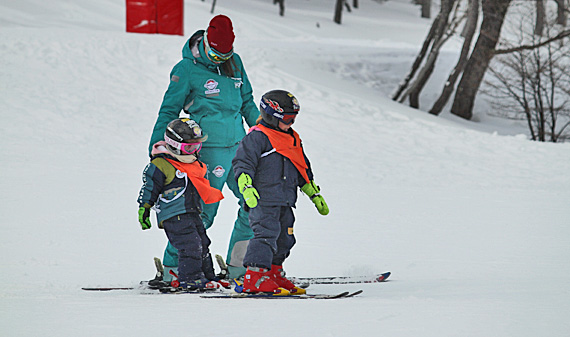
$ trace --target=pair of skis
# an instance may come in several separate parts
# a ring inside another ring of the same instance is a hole
[[[383,282],[390,276],[390,272],[385,273],[372,276],[344,277],[289,277],[287,278],[300,288],[307,288],[312,284],[341,284],[366,283]],[[297,295],[293,294],[285,296],[281,296],[273,294],[257,293],[248,293],[240,292],[226,293],[219,295],[203,295],[202,298],[269,298],[274,299],[278,298],[283,299],[333,299],[348,298],[356,296],[362,293],[364,290],[359,290],[354,292],[344,292],[336,294],[307,294]],[[221,271],[220,275],[228,275],[229,273],[228,268],[222,256],[216,254],[215,257],[216,261]]]
[[[296,295],[294,294],[283,296],[267,293],[228,293],[216,294],[210,295],[206,294],[199,296],[202,298],[218,299],[233,298],[243,298],[266,299],[333,299],[348,298],[356,296],[362,293],[364,290],[359,290],[354,292],[344,292],[336,294],[308,294]]]
[[[362,294],[362,290],[351,292],[346,291],[336,294],[310,294],[279,296],[274,294],[260,293],[247,293],[218,289],[202,291],[198,290],[194,291],[160,291],[159,287],[154,286],[148,281],[142,281],[138,287],[84,287],[83,290],[90,291],[107,291],[124,290],[126,291],[138,289],[142,291],[151,290],[159,290],[160,292],[152,292],[148,293],[185,294],[200,294],[202,298],[218,299],[225,298],[251,298],[280,299],[331,299],[350,298]],[[370,283],[385,282],[391,274],[389,271],[384,273],[368,276],[352,276],[330,277],[287,277],[299,287],[306,288],[313,284],[347,284]],[[228,275],[228,270],[227,266],[221,255],[216,255],[216,260],[221,270],[221,275]],[[156,279],[162,279],[164,271],[163,266],[159,258],[154,258],[155,266],[157,270]]]

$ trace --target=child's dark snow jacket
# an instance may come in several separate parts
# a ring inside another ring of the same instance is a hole
[[[289,159],[274,151],[273,147],[268,138],[265,134],[254,127],[246,137],[241,141],[236,154],[232,162],[236,180],[243,173],[250,175],[253,181],[253,185],[257,190],[260,196],[258,203],[264,206],[286,206],[295,207],[298,192],[297,188],[302,186],[306,183],[293,163]],[[311,181],[313,177],[309,159],[303,154],[308,167],[307,172],[308,177]],[[272,128],[263,121],[260,121],[263,126]]]
[[[197,161],[191,164],[185,164],[178,162],[170,155],[163,153],[153,154],[154,154],[152,159],[143,172],[143,185],[140,191],[138,200],[139,206],[154,206],[157,216],[158,224],[162,229],[162,222],[174,216],[187,213],[200,213],[202,209],[202,201],[209,203],[218,202],[223,197],[220,191],[210,186],[206,179],[202,179],[207,172],[206,168],[196,167],[192,166],[193,170],[189,171],[190,175],[184,173],[184,165],[205,165]]]

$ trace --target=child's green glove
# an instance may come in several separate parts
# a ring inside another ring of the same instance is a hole
[[[311,200],[315,205],[318,211],[322,215],[326,215],[329,213],[329,209],[323,197],[320,193],[320,190],[313,180],[310,182],[305,184],[301,189]]]
[[[138,209],[139,222],[142,228],[142,230],[150,229],[151,227],[150,214],[150,208],[149,208],[142,206]]]
[[[248,207],[252,208],[256,207],[258,203],[258,199],[261,199],[256,189],[252,185],[252,180],[250,176],[246,173],[242,173],[238,178],[238,185],[240,192],[241,192]]]

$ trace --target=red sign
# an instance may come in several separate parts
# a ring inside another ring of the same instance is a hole
[[[159,34],[184,35],[183,30],[184,5],[183,0],[126,0],[126,31],[136,33]]]

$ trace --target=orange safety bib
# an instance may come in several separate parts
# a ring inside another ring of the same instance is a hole
[[[268,138],[275,151],[291,160],[291,161],[307,183],[310,183],[307,172],[308,166],[305,160],[301,143],[300,137],[295,131],[291,129],[293,134],[284,133],[264,126],[259,124],[251,128],[250,130],[258,130],[264,133]]]
[[[204,166],[202,166],[196,161],[192,163],[184,163],[176,161],[171,159],[165,158],[168,162],[172,164],[175,168],[182,172],[187,174],[187,176],[197,190],[201,198],[206,204],[210,204],[218,202],[224,198],[224,197],[221,191],[217,189],[210,186],[209,180],[204,177],[206,174],[207,168]]]

